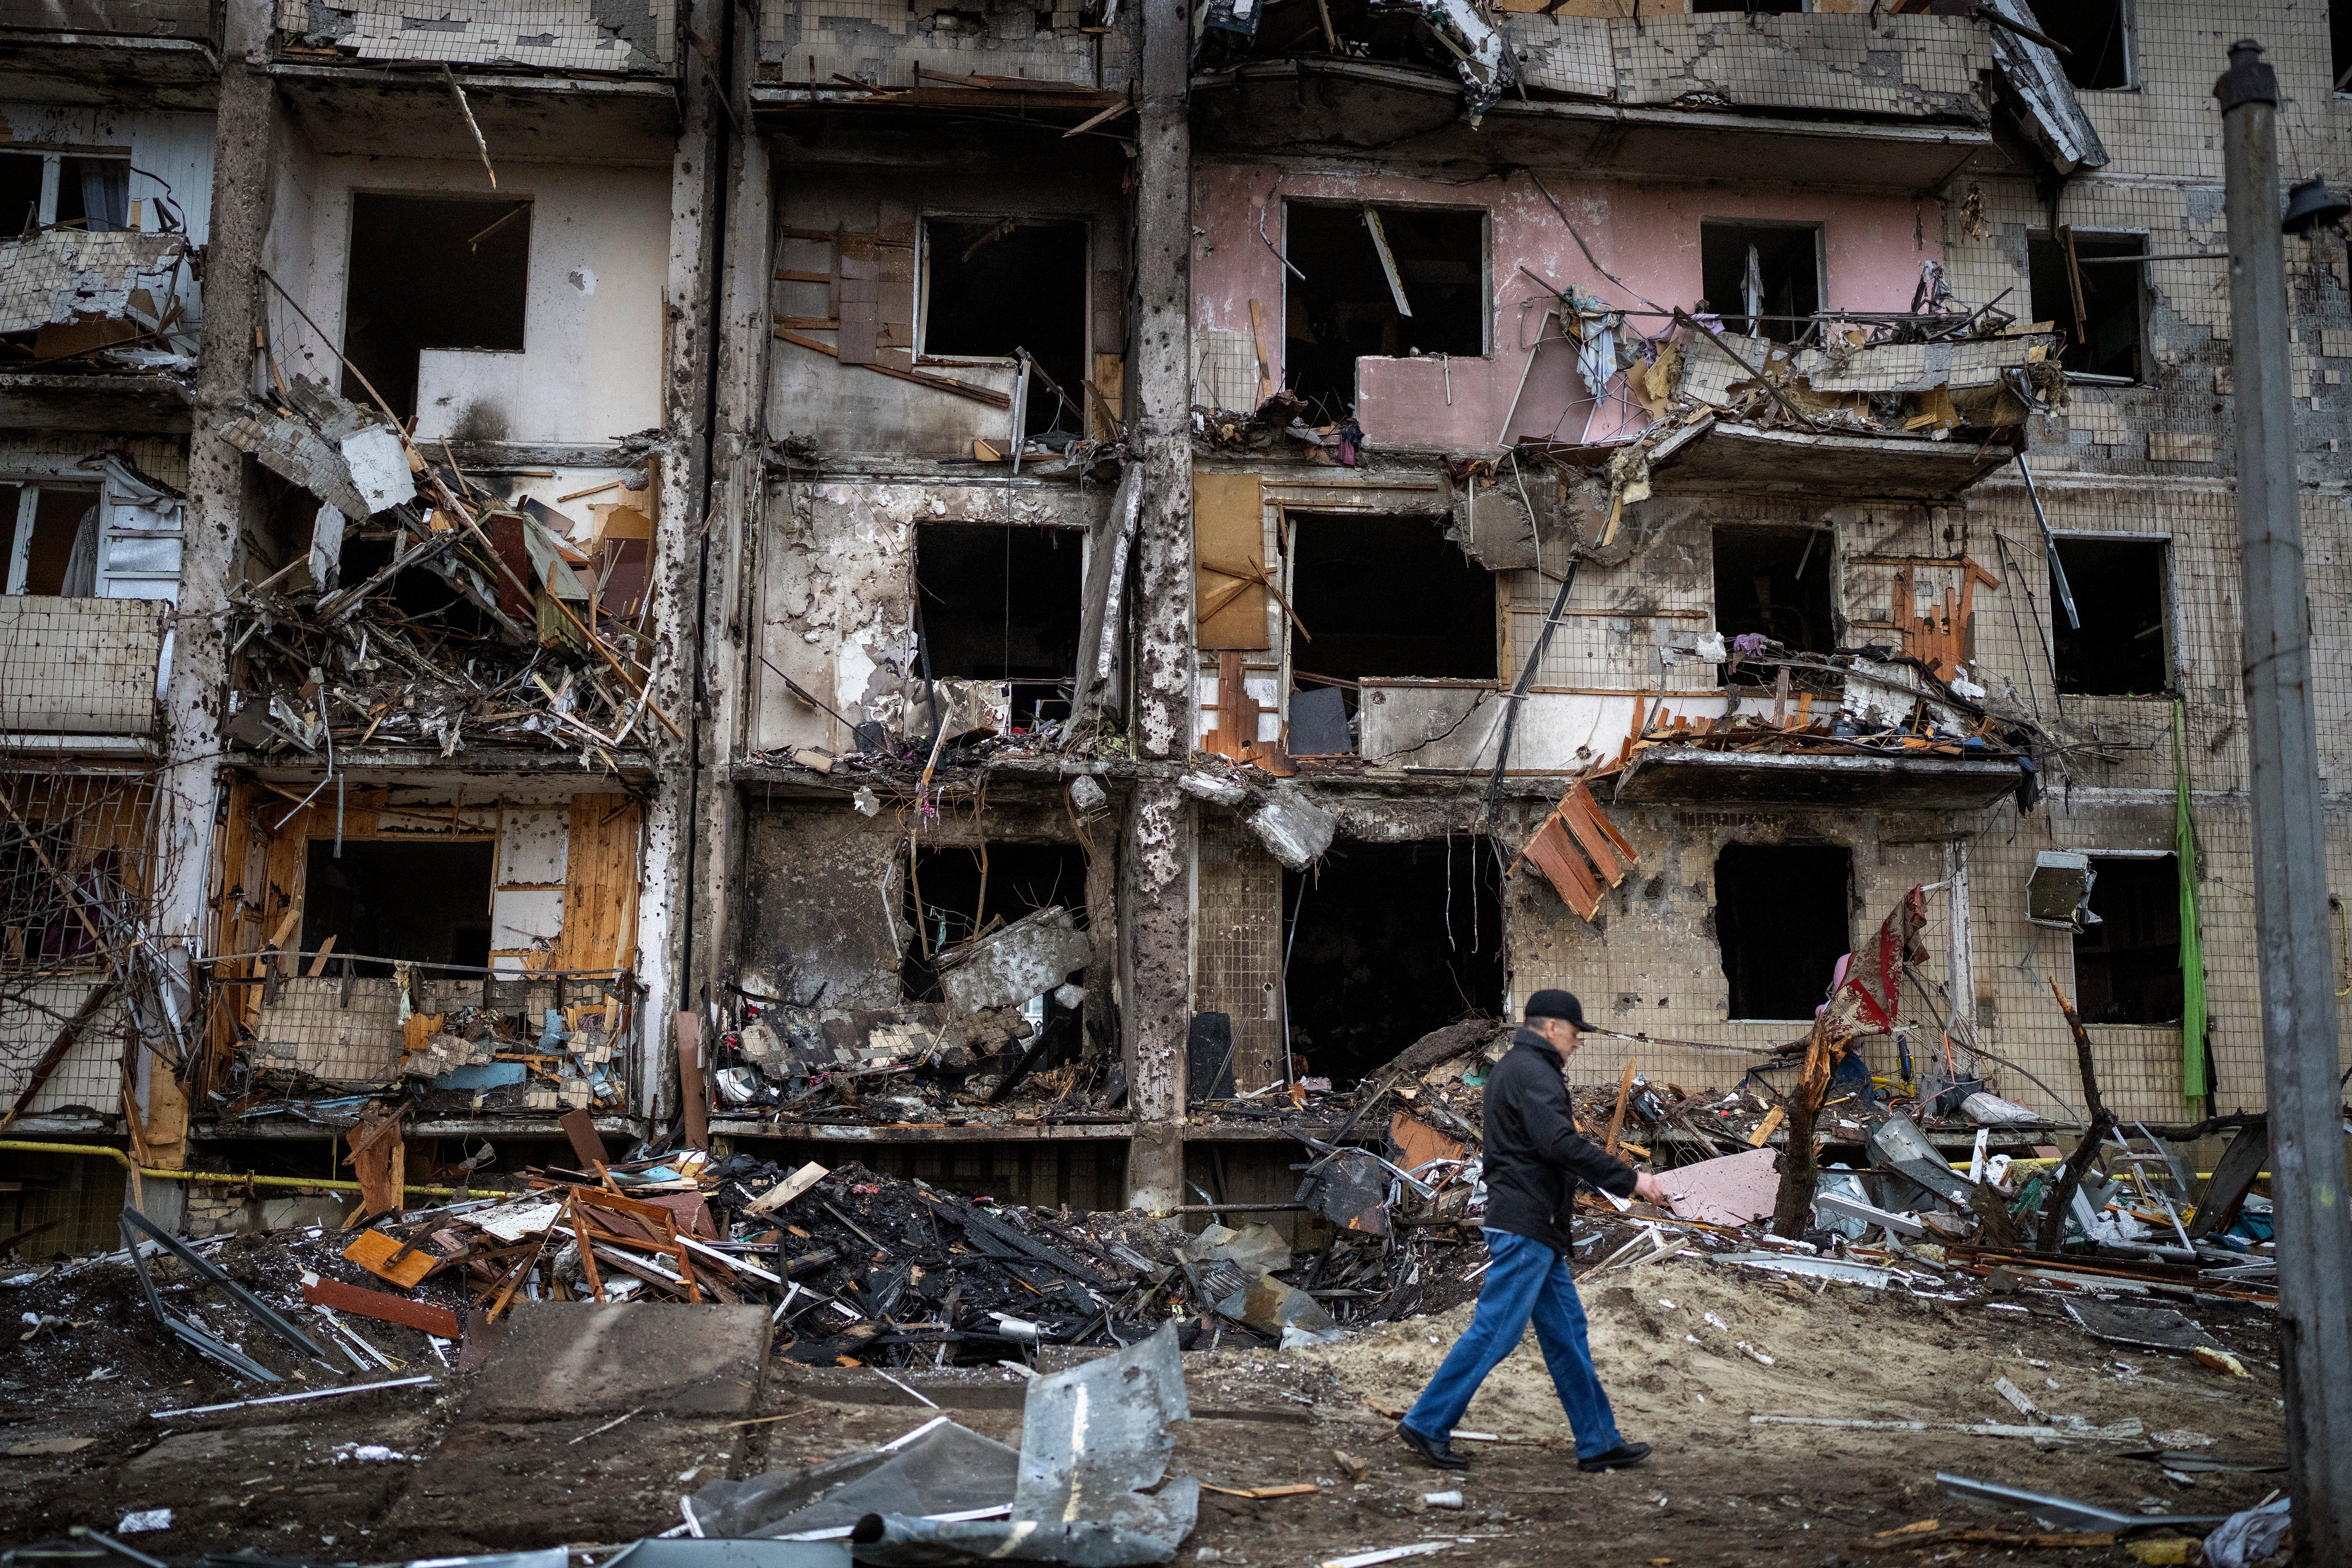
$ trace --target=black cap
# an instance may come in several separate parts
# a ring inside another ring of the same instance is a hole
[[[1542,1017],[1563,1019],[1580,1028],[1585,1026],[1580,1001],[1573,994],[1559,989],[1542,989],[1534,994],[1524,1008],[1524,1017],[1529,1021]]]

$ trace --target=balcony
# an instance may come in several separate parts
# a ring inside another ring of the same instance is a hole
[[[219,0],[0,0],[0,98],[49,103],[136,102],[144,109],[206,109],[216,96],[221,19]]]
[[[79,227],[56,227],[0,244],[0,427],[174,434],[187,431],[197,344],[198,294],[186,236],[178,232],[95,232]]]
[[[171,605],[156,600],[52,597],[22,595],[0,596],[0,734],[15,751],[141,752],[152,747],[159,721],[158,679]]]
[[[1938,184],[1967,157],[1993,144],[1978,79],[1997,68],[1990,25],[1965,16],[1722,13],[1619,19],[1507,13],[1495,28],[1467,5],[1444,7],[1453,24],[1405,23],[1399,15],[1334,0],[1332,35],[1282,25],[1245,37],[1213,28],[1195,82],[1197,142],[1216,153],[1311,153],[1350,144],[1391,147],[1409,138],[1421,155],[1604,170],[1640,177],[1711,176],[1916,188]]]

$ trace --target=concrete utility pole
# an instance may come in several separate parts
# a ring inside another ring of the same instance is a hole
[[[1193,740],[1194,636],[1189,331],[1190,147],[1186,97],[1190,34],[1183,0],[1144,0],[1142,79],[1137,143],[1136,296],[1133,427],[1143,486],[1137,552],[1139,617],[1131,731],[1138,761],[1165,766],[1187,760]],[[1192,814],[1171,777],[1140,778],[1129,805],[1121,871],[1126,895],[1123,1015],[1130,1107],[1135,1119],[1127,1178],[1129,1203],[1159,1209],[1181,1202],[1184,1049],[1191,1013]]]
[[[2248,716],[2257,934],[2269,1121],[2283,1380],[2288,1434],[2295,1563],[2334,1568],[2352,1564],[2352,1217],[2340,1109],[2322,801],[2310,678],[2309,625],[2291,395],[2289,331],[2275,151],[2276,78],[2252,40],[2239,40],[2215,89],[2223,121],[2242,592],[2243,679]]]

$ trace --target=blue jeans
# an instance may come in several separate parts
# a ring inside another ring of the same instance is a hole
[[[1577,1457],[1589,1459],[1615,1450],[1623,1444],[1590,1355],[1585,1315],[1564,1258],[1538,1241],[1490,1228],[1484,1231],[1491,1260],[1471,1323],[1404,1419],[1404,1425],[1424,1437],[1442,1441],[1450,1435],[1488,1373],[1519,1345],[1530,1321],[1575,1436]]]

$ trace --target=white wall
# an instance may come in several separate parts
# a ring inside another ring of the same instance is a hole
[[[498,439],[541,443],[596,443],[659,426],[663,295],[667,266],[670,184],[668,170],[521,164],[506,166],[498,196],[532,200],[524,349],[520,353],[425,352],[419,370],[419,436],[500,428]],[[478,163],[326,157],[310,160],[306,179],[282,178],[270,248],[286,283],[329,337],[340,342],[352,191],[475,196],[489,195]],[[284,364],[335,384],[341,373],[331,354],[313,341],[298,345]],[[294,344],[299,323],[274,341]]]
[[[162,227],[154,215],[154,203],[168,189],[194,245],[207,241],[213,171],[214,116],[200,111],[134,111],[106,108],[0,101],[0,120],[5,120],[10,138],[9,151],[26,152],[53,147],[130,152],[133,171],[128,189],[131,201],[146,203],[143,228],[152,232]]]

